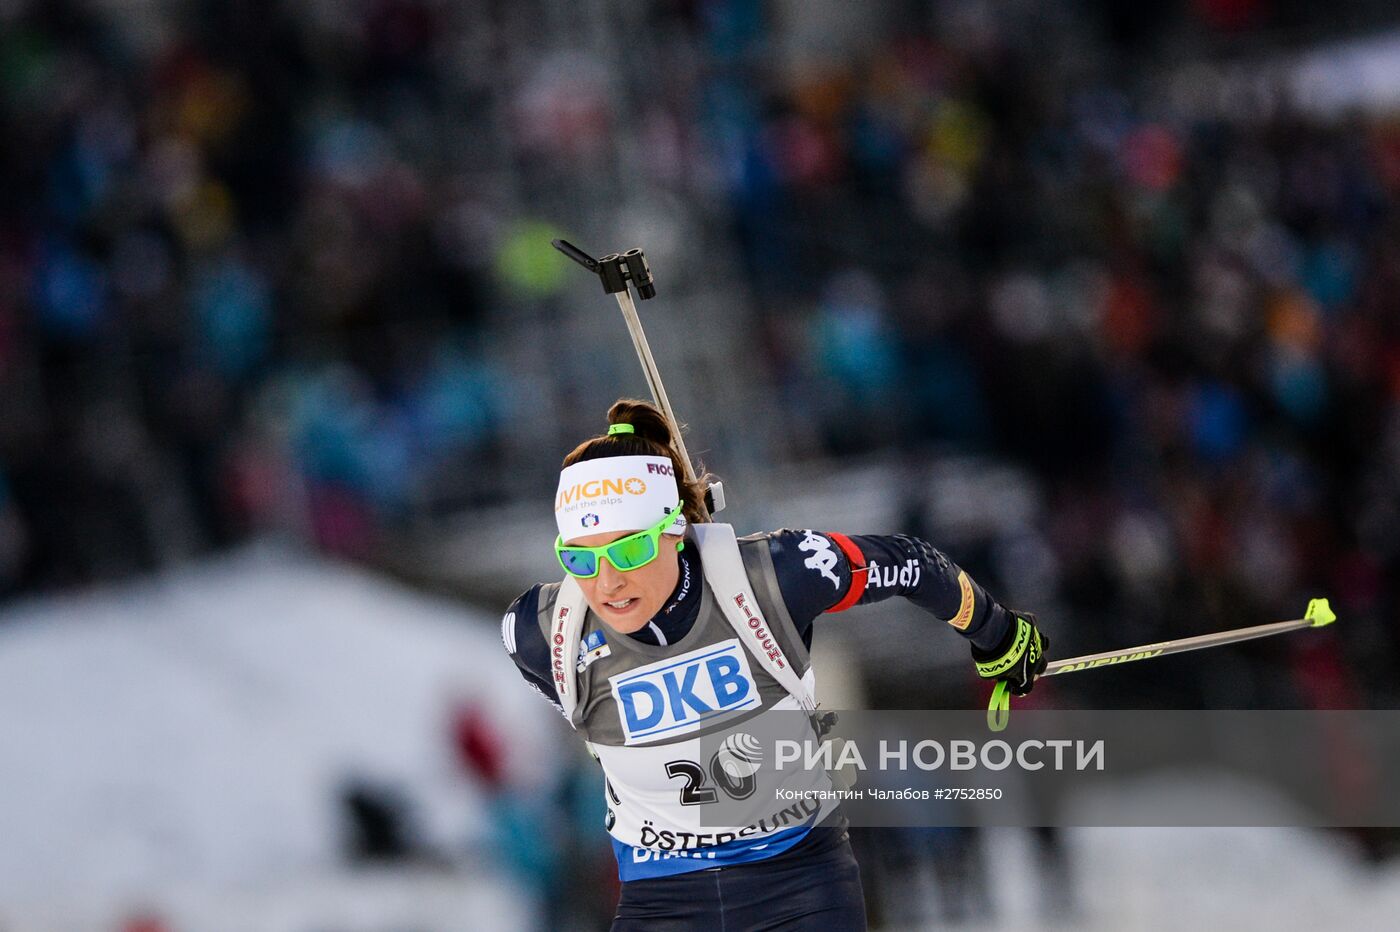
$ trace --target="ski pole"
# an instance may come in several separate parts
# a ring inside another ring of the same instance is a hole
[[[680,429],[662,382],[628,286],[629,281],[637,289],[638,297],[644,301],[656,295],[654,281],[644,254],[640,248],[595,259],[566,240],[554,239],[552,245],[569,258],[600,277],[605,291],[616,298],[636,351],[654,401],[667,419],[685,470],[685,479],[692,483],[696,478]],[[700,507],[704,520],[709,520],[712,512],[723,510],[724,500],[722,483],[710,483]]]
[[[1128,648],[1080,656],[1048,663],[1041,677],[1077,672],[1098,667],[1155,658],[1171,654],[1207,648],[1309,628],[1320,628],[1337,620],[1326,598],[1311,599],[1303,618],[1154,643]],[[995,685],[988,709],[988,725],[995,731],[1003,730],[1009,717],[1010,696],[1008,685],[1003,679]]]

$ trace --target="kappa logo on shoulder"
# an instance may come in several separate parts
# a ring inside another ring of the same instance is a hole
[[[798,549],[813,554],[804,561],[806,568],[818,570],[822,576],[831,581],[834,587],[840,589],[840,579],[833,570],[838,564],[839,560],[828,539],[810,530],[806,530],[804,539],[798,544]]]
[[[714,717],[760,705],[760,694],[741,644],[731,639],[647,665],[610,678],[610,684],[628,746],[647,739],[680,735],[696,730]]]

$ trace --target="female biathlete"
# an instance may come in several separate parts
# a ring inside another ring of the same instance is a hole
[[[557,705],[603,766],[606,782],[607,820],[623,886],[613,929],[865,929],[863,892],[839,804],[825,771],[766,768],[755,734],[812,727],[813,691],[809,652],[816,616],[903,595],[969,639],[976,671],[985,678],[1006,680],[1013,694],[1026,694],[1045,665],[1047,641],[1032,616],[1006,610],[938,550],[918,538],[785,530],[736,539],[728,525],[702,523],[704,484],[688,481],[666,418],[650,403],[622,399],[610,408],[608,433],[583,442],[565,458],[555,503],[562,582],[534,586],[513,602],[503,621],[503,640],[524,679]],[[752,807],[740,822],[708,816],[737,801]]]

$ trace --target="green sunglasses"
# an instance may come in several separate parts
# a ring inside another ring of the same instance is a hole
[[[594,547],[563,545],[562,536],[556,538],[555,548],[557,557],[564,570],[576,578],[593,578],[599,573],[600,559],[604,556],[617,570],[625,572],[638,569],[652,562],[659,555],[659,538],[665,529],[674,523],[682,503],[678,502],[676,508],[667,513],[655,526],[624,537],[605,545]],[[683,543],[676,546],[679,551]]]

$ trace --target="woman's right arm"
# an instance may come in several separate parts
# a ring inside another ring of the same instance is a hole
[[[547,644],[537,621],[539,595],[542,587],[537,584],[515,599],[503,617],[501,632],[504,646],[527,683],[548,700],[563,714],[563,710],[549,674],[549,653]]]

